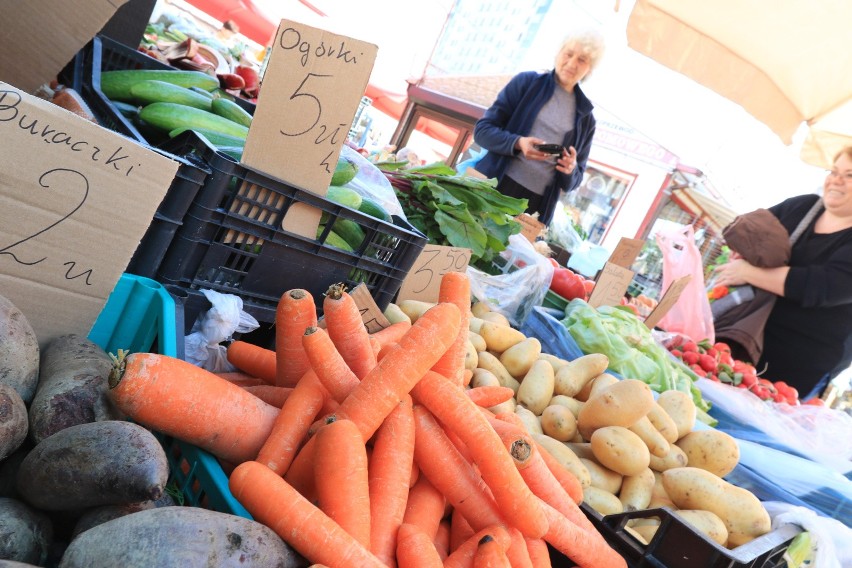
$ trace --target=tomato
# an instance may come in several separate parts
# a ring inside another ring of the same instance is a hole
[[[548,259],[551,265],[556,269],[557,269],[561,268],[559,264],[554,258],[551,257]]]
[[[550,289],[560,296],[570,301],[577,298],[585,298],[585,288],[583,284],[583,278],[566,268],[558,268],[554,270],[554,274],[550,285]]]

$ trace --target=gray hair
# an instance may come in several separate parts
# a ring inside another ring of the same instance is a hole
[[[605,49],[605,43],[603,34],[598,30],[590,28],[585,29],[580,29],[570,32],[563,40],[557,52],[557,56],[564,48],[570,44],[575,44],[579,46],[582,52],[590,57],[590,69],[585,78],[588,78],[595,70],[603,56]]]

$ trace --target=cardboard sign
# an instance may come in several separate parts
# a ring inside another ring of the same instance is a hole
[[[532,243],[534,243],[545,227],[545,225],[529,214],[524,213],[514,218],[521,224],[521,234]]]
[[[382,311],[375,302],[366,285],[359,284],[349,293],[359,308],[364,323],[369,333],[373,333],[389,326],[390,323],[384,315]]]
[[[40,99],[28,95],[4,83],[0,83],[0,254],[0,293],[14,303],[25,315],[36,333],[42,348],[56,336],[71,333],[87,335],[152,220],[155,212],[175,176],[178,163]]]
[[[336,167],[340,151],[366,88],[377,53],[378,46],[288,20],[281,20],[263,78],[261,92],[246,142],[242,160],[247,165],[302,189],[324,196]],[[309,238],[315,237],[322,211],[298,202],[288,209],[282,224],[284,229]]]
[[[588,302],[591,306],[596,308],[603,305],[608,305],[612,306],[619,305],[635,273],[627,268],[608,262],[604,266],[599,275]]]
[[[624,268],[631,268],[641,250],[644,245],[645,241],[641,239],[633,239],[622,237],[612,254],[609,257],[608,262],[615,264]]]
[[[686,275],[674,281],[673,281],[660,300],[658,304],[647,317],[644,322],[649,329],[653,329],[656,325],[674,305],[685,288],[691,279],[691,275]]]
[[[29,0],[25,2],[4,3],[5,23],[0,37],[0,80],[29,93],[34,92],[38,87],[55,79],[57,75],[75,55],[110,19],[127,0],[79,0],[72,2],[57,2],[53,0]]]
[[[417,300],[431,302],[437,302],[439,296],[441,277],[448,272],[466,272],[471,256],[471,249],[427,244],[413,265],[402,285],[398,294],[398,300]]]

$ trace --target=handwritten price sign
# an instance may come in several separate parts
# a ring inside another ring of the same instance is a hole
[[[437,302],[439,293],[441,277],[448,272],[466,272],[471,256],[471,249],[427,244],[412,267],[402,285],[398,296],[399,300],[411,299],[432,302]]]

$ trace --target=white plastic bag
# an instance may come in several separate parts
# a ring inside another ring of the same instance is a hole
[[[768,501],[763,503],[772,520],[772,530],[777,529],[783,525],[792,524],[799,526],[808,532],[809,542],[812,553],[810,562],[793,564],[791,568],[807,567],[812,568],[839,568],[852,565],[852,530],[839,521],[818,515],[812,510],[782,502]]]
[[[243,302],[239,296],[224,294],[211,290],[201,290],[213,307],[200,315],[194,324],[191,333],[185,337],[185,356],[187,361],[212,372],[229,372],[237,370],[227,360],[225,346],[220,344],[232,337],[233,333],[247,333],[258,328],[259,324],[255,318],[242,310]]]
[[[584,241],[573,225],[572,220],[566,212],[564,207],[556,207],[553,216],[547,230],[547,240],[562,247],[567,251],[572,253],[580,247]]]
[[[467,271],[471,285],[471,293],[477,300],[487,302],[491,308],[507,317],[513,326],[520,327],[533,309],[541,304],[549,288],[554,272],[554,268],[549,259],[538,253],[530,242],[522,235],[517,234],[509,236],[509,245],[501,255],[506,261],[507,272],[493,276],[470,266]],[[507,271],[515,266],[517,261],[522,261],[523,266],[512,271]]]
[[[390,182],[381,170],[357,151],[344,144],[341,151],[341,157],[349,160],[355,164],[358,170],[356,176],[344,186],[355,191],[362,196],[373,200],[380,205],[390,214],[405,219],[403,211]]]

